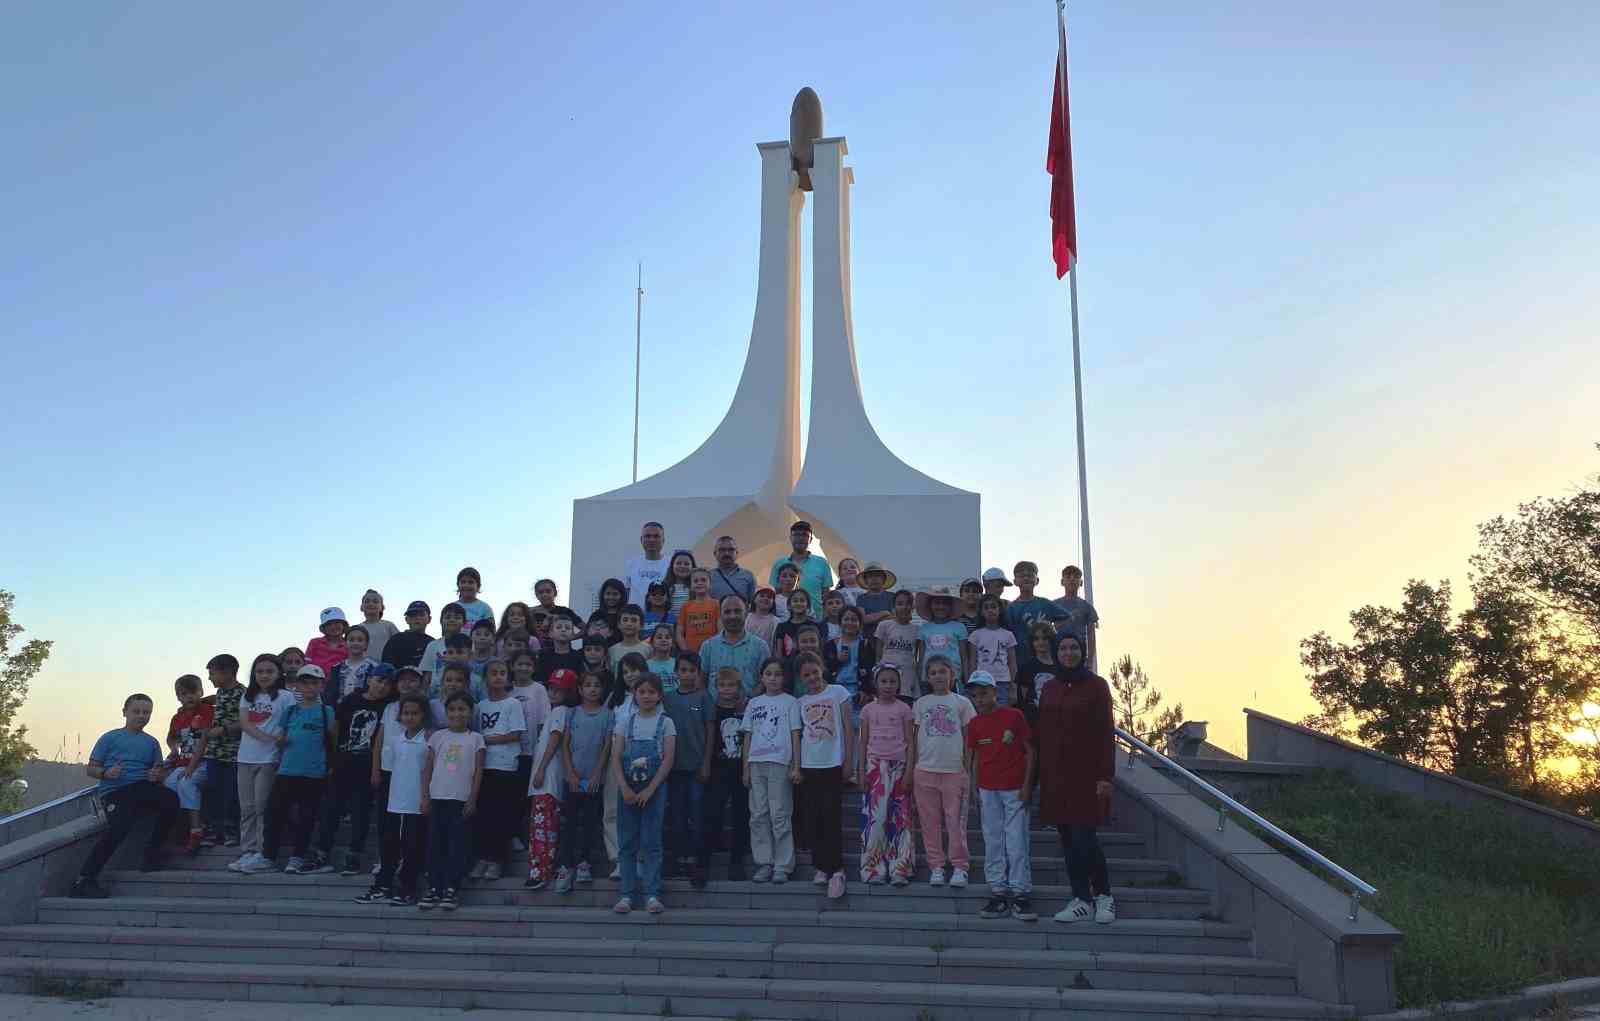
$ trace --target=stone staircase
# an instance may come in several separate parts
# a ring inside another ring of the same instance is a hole
[[[568,895],[523,890],[520,876],[466,887],[457,912],[356,904],[369,877],[238,875],[223,868],[237,849],[211,849],[159,873],[111,870],[103,877],[115,895],[108,901],[42,897],[34,923],[0,927],[0,988],[25,992],[41,980],[76,981],[128,995],[265,1001],[491,1008],[690,1017],[914,1021],[1054,1019],[1311,1018],[1355,1016],[1352,1008],[1300,996],[1294,966],[1261,958],[1250,927],[1216,921],[1213,894],[1188,887],[1172,863],[1148,856],[1145,837],[1133,832],[1104,832],[1120,918],[1110,925],[1056,923],[1050,918],[1070,897],[1053,831],[1033,831],[1036,923],[976,917],[988,893],[981,875],[982,836],[973,828],[972,885],[964,890],[928,887],[923,877],[905,890],[851,882],[846,898],[832,903],[811,882],[804,854],[794,879],[782,886],[727,881],[717,860],[707,889],[695,892],[684,879],[667,881],[665,915],[611,913],[617,885],[603,878]],[[857,794],[846,795],[846,846],[852,870],[859,850]]]

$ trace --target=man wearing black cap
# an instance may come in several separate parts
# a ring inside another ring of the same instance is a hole
[[[408,629],[389,639],[383,651],[383,662],[393,667],[417,667],[432,637],[425,632],[431,620],[431,609],[425,601],[415,600],[407,608],[404,616]]]
[[[825,559],[810,553],[809,546],[812,536],[812,527],[809,522],[802,520],[794,523],[790,528],[791,554],[775,560],[769,573],[769,585],[776,588],[780,568],[785,564],[793,564],[799,573],[796,586],[807,591],[814,606],[822,606],[822,592],[832,587],[834,582],[830,567]]]

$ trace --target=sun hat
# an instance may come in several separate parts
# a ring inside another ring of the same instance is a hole
[[[885,575],[885,590],[893,590],[898,582],[897,575],[886,567],[882,562],[874,561],[868,561],[858,574],[863,578],[870,573],[880,573]]]

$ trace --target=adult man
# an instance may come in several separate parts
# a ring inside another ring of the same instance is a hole
[[[747,604],[752,603],[756,584],[752,573],[737,564],[738,548],[735,539],[727,534],[716,539],[714,550],[716,566],[711,572],[710,596],[718,601],[729,595],[739,595]]]
[[[771,655],[770,647],[765,640],[745,630],[747,608],[743,598],[735,593],[722,598],[720,606],[721,630],[703,643],[699,654],[702,672],[706,676],[715,677],[718,669],[730,665],[740,671],[742,692],[749,698],[755,692],[761,663]]]
[[[662,555],[665,540],[663,527],[659,522],[649,521],[642,526],[640,539],[643,555],[630,558],[625,565],[622,579],[628,590],[628,600],[643,606],[649,584],[661,581],[666,575],[670,561]]]
[[[1083,584],[1083,572],[1077,565],[1068,565],[1061,571],[1061,583],[1065,594],[1053,601],[1067,613],[1067,619],[1058,625],[1058,633],[1073,633],[1083,644],[1087,663],[1092,667],[1096,659],[1095,631],[1099,621],[1098,614],[1092,604],[1078,594]]]
[[[834,586],[831,569],[825,559],[810,553],[809,548],[812,537],[812,527],[809,522],[801,520],[794,523],[790,528],[791,554],[773,561],[769,574],[769,585],[776,588],[780,569],[785,564],[793,564],[799,573],[797,587],[805,589],[811,597],[811,606],[821,607],[823,590]]]

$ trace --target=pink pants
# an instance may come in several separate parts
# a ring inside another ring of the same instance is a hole
[[[948,860],[953,867],[964,870],[970,865],[967,841],[967,777],[965,773],[937,773],[918,768],[915,772],[915,798],[926,858],[930,869],[943,868],[947,860],[944,844],[944,832],[948,832],[949,847]]]

